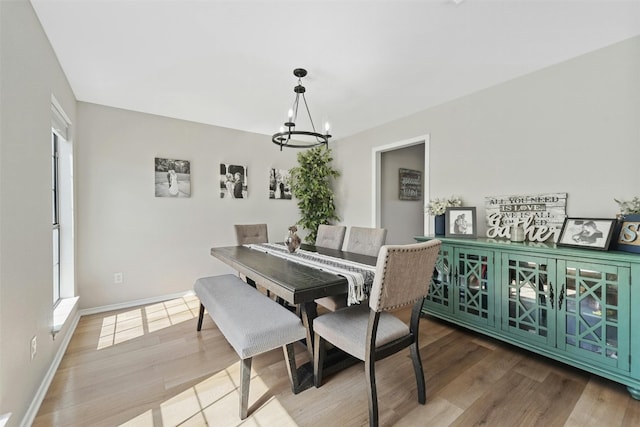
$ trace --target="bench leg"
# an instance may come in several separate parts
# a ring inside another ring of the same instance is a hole
[[[245,419],[248,415],[248,408],[249,390],[251,371],[252,358],[249,358],[241,360],[241,370],[240,393],[240,408],[239,413],[240,419]]]
[[[205,308],[201,303],[200,306],[199,315],[197,327],[197,331],[201,331],[203,320]]]

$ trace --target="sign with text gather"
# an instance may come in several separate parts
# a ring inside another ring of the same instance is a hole
[[[487,238],[510,238],[511,225],[523,225],[525,233],[525,239],[531,241],[545,241],[550,239],[556,242],[566,216],[566,209],[567,193],[552,193],[548,194],[526,195],[492,196],[485,197],[485,207],[487,222]]]

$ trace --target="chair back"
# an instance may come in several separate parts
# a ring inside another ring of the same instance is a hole
[[[316,237],[315,246],[323,247],[333,249],[341,250],[346,232],[346,227],[344,226],[329,225],[321,224],[318,228]]]
[[[385,244],[386,238],[387,230],[383,228],[375,228],[355,227],[356,226],[350,228],[349,237],[346,251],[377,257],[381,247]]]
[[[386,311],[417,302],[427,296],[435,265],[442,241],[436,239],[420,243],[404,245],[387,245],[382,247],[378,256],[375,276],[369,299],[369,307],[376,312]]]
[[[238,245],[250,244],[259,243],[268,243],[268,233],[266,224],[243,224],[241,225],[237,224],[234,225],[236,234],[237,242]]]

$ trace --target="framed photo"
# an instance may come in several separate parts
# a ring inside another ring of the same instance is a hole
[[[608,249],[616,223],[615,219],[577,218],[566,218],[563,224],[557,244],[559,246],[574,247],[591,249],[607,251]]]
[[[173,159],[159,158],[156,157],[154,161],[155,183],[155,197],[162,197],[187,198],[191,196],[190,167],[190,161]]]
[[[477,235],[476,208],[474,207],[447,207],[445,214],[445,237],[475,238]]]
[[[421,171],[401,168],[399,170],[399,200],[418,201],[422,199],[422,175]]]

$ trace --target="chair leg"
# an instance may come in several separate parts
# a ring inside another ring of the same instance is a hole
[[[369,410],[369,427],[378,427],[379,422],[378,420],[378,416],[377,393],[375,379],[375,358],[370,356],[371,357],[366,357],[365,364],[365,372],[367,381]]]
[[[326,355],[325,340],[319,335],[315,333],[314,342],[314,384],[316,388],[320,387],[322,383],[323,368],[325,356]]]
[[[417,385],[418,396],[418,400],[420,404],[425,404],[426,400],[426,391],[424,375],[423,368],[418,347],[418,343],[414,342],[410,347],[411,356],[413,364]]]
[[[247,418],[248,412],[248,406],[249,390],[251,370],[252,358],[249,358],[241,360],[241,370],[240,393],[240,403],[239,414],[241,420]]]
[[[201,302],[200,306],[198,322],[197,327],[197,331],[201,331],[203,320],[205,308]]]

